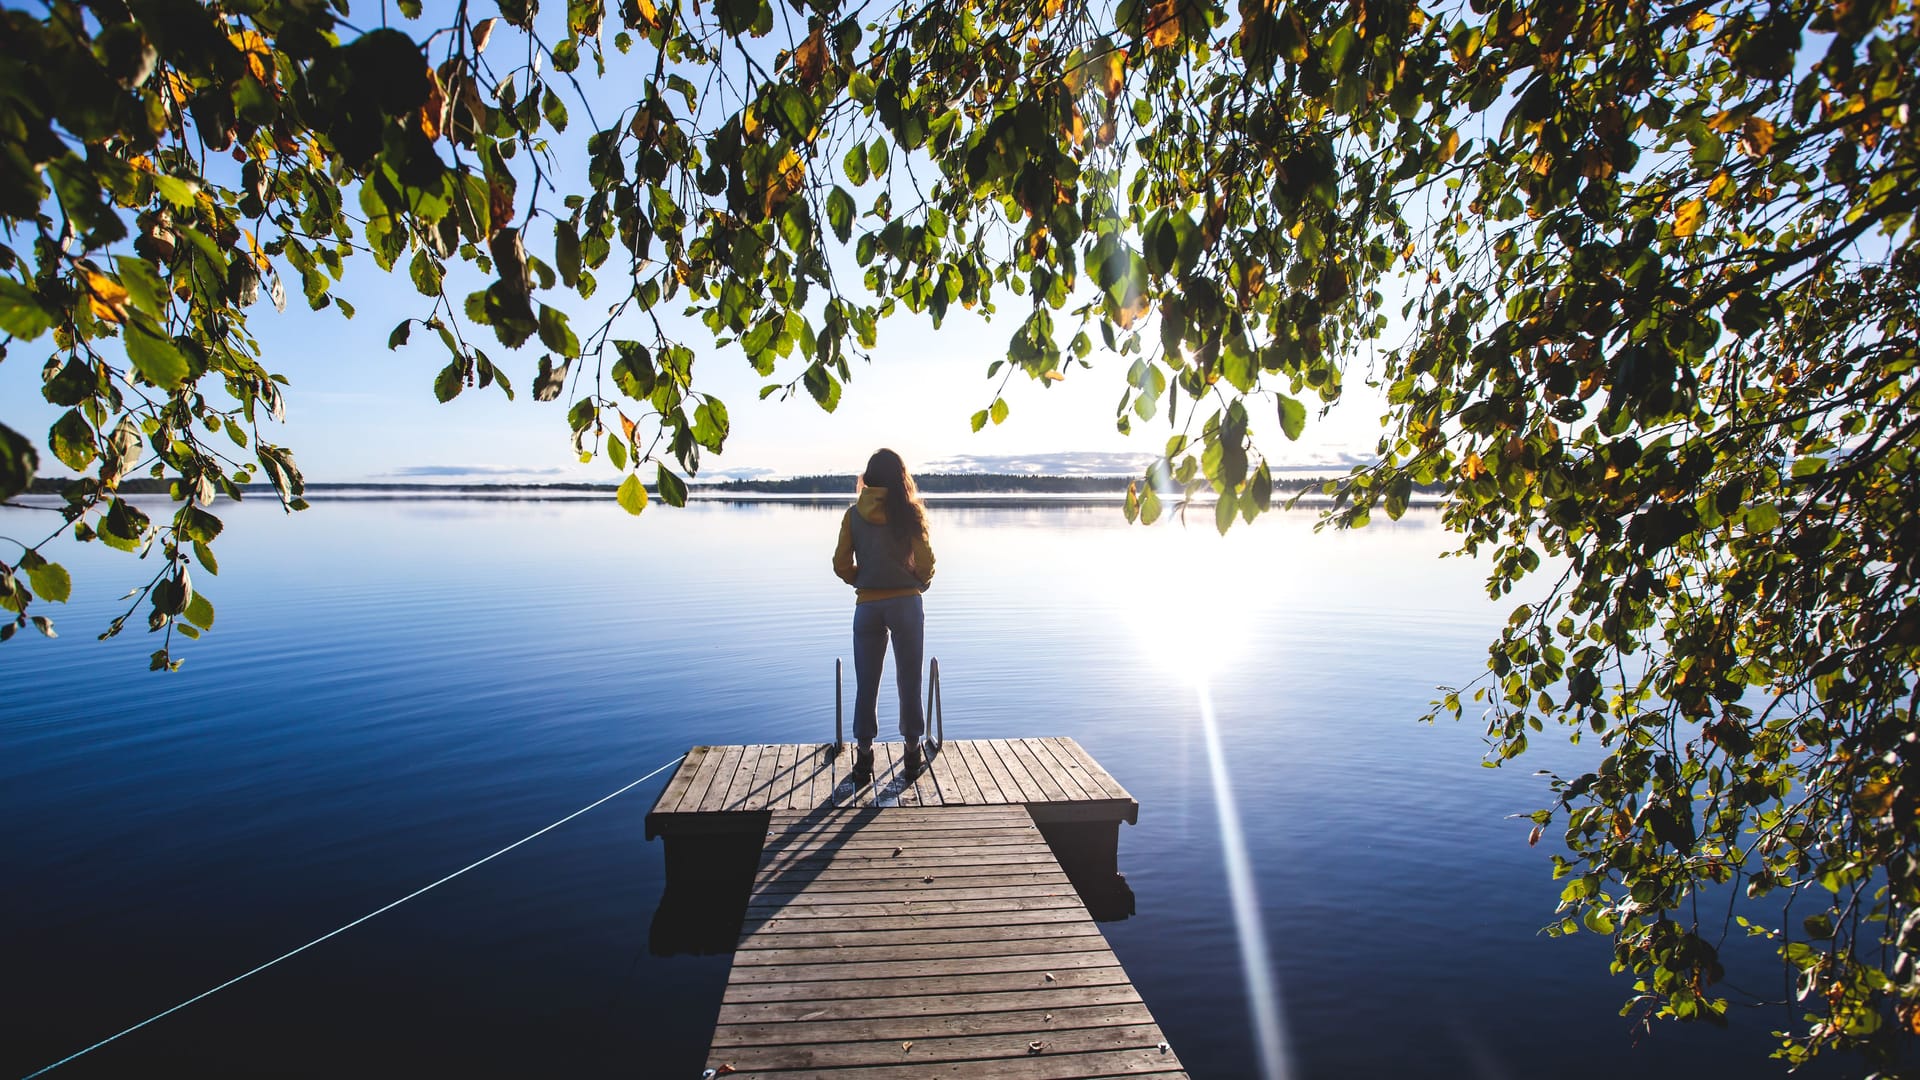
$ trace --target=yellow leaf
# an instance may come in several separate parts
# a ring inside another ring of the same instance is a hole
[[[1441,142],[1441,148],[1440,157],[1443,162],[1450,161],[1458,149],[1460,140],[1457,129],[1448,129]]]
[[[1469,451],[1460,465],[1460,473],[1470,480],[1476,479],[1486,474],[1487,470],[1483,460],[1477,452]]]
[[[1155,0],[1146,13],[1144,29],[1148,42],[1155,47],[1166,47],[1177,43],[1181,36],[1180,12],[1181,0]]]
[[[1056,382],[1064,380],[1064,373],[1057,371],[1046,371],[1043,376],[1046,380]]]
[[[1084,147],[1086,140],[1086,131],[1084,119],[1078,107],[1069,103],[1070,115],[1067,123],[1063,129],[1062,133],[1075,147]]]
[[[1115,49],[1106,54],[1099,62],[1102,66],[1101,74],[1101,89],[1110,98],[1116,97],[1124,86],[1128,52],[1124,49]]]
[[[638,16],[637,22],[646,28],[652,28],[658,25],[658,14],[656,5],[650,0],[634,0],[632,9]]]
[[[623,430],[628,440],[631,441],[635,439],[636,424],[622,411],[618,413],[620,422]]]
[[[1745,120],[1740,146],[1743,151],[1754,157],[1764,156],[1770,152],[1775,140],[1775,127],[1769,120],[1755,116],[1750,116]]]
[[[1130,329],[1135,322],[1146,313],[1150,305],[1148,297],[1136,288],[1130,286],[1116,316],[1116,320],[1122,329]]]
[[[155,168],[151,159],[144,155],[137,155],[128,161],[128,165],[137,171],[151,174],[155,172]]]
[[[249,70],[257,80],[263,83],[268,82],[268,71],[267,64],[271,59],[271,51],[262,35],[256,30],[244,30],[229,34],[229,40],[244,56]]]
[[[427,100],[419,109],[418,124],[421,131],[429,141],[436,139],[444,128],[449,127],[445,123],[448,105],[448,98],[437,73],[429,69],[430,88]]]
[[[83,268],[82,272],[89,295],[89,306],[96,317],[118,324],[125,321],[127,313],[128,292],[119,282],[109,276],[94,270]]]
[[[755,109],[750,108],[742,112],[742,133],[749,138],[754,137],[762,125]],[[639,122],[640,117],[636,116],[635,124]],[[647,113],[650,125],[652,119]]]
[[[1713,15],[1707,11],[1703,10],[1694,14],[1689,20],[1687,25],[1690,30],[1702,32],[1713,30],[1716,21]]]
[[[1708,186],[1706,194],[1708,198],[1721,199],[1732,191],[1733,185],[1730,175],[1723,170],[1715,176]]]
[[[771,217],[775,209],[801,188],[805,179],[805,163],[796,151],[788,150],[770,178],[762,194],[764,216]]]
[[[1700,200],[1690,200],[1680,205],[1675,215],[1673,229],[1674,235],[1682,237],[1689,236],[1695,233],[1705,218],[1705,204]]]

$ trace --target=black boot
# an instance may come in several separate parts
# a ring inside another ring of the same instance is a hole
[[[917,739],[909,743],[905,752],[904,767],[905,774],[910,778],[917,776],[923,765],[921,744]]]
[[[857,747],[851,774],[851,778],[856,785],[863,785],[871,780],[873,772],[873,752],[870,745]]]

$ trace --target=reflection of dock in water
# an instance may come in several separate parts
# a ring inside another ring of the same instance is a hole
[[[1094,922],[1132,914],[1132,895],[1117,872],[1118,825],[1137,820],[1138,803],[1071,738],[948,741],[932,745],[919,776],[904,775],[901,744],[878,743],[872,782],[854,786],[851,751],[824,744],[695,747],[646,818],[647,835],[665,838],[669,886],[652,928],[655,952],[733,951],[733,966],[709,1056],[709,1068],[793,1076],[845,1068],[885,1076],[1091,1077],[1118,1074],[1182,1074],[1182,1067]]]

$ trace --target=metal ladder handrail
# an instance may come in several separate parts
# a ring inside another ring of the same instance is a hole
[[[937,658],[930,658],[925,712],[923,719],[933,737],[927,740],[936,750],[944,744],[944,719],[943,698],[940,687],[939,664]],[[844,747],[843,658],[835,658],[835,737],[833,745],[836,756]]]

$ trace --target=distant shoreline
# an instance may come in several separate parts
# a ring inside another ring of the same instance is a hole
[[[1122,505],[1136,477],[934,473],[917,478],[917,486],[929,502],[945,505],[987,504],[1054,505]],[[445,500],[574,501],[614,498],[618,488],[613,484],[570,482],[542,484],[498,483],[312,482],[305,485],[306,498],[369,501]],[[762,480],[732,480],[688,485],[689,501],[748,503],[839,504],[853,499],[856,478],[849,474]],[[1302,495],[1304,501],[1323,501],[1322,487],[1335,478],[1321,476],[1275,481],[1276,500]],[[171,482],[142,477],[125,480],[117,491],[128,496],[169,495]],[[26,495],[59,497],[72,479],[37,477]],[[274,497],[271,485],[252,483],[241,488],[246,495]],[[1161,491],[1162,500],[1175,501],[1182,497],[1180,488]],[[1211,491],[1195,495],[1195,502],[1212,502]],[[1437,496],[1436,491],[1416,490],[1416,496]]]

